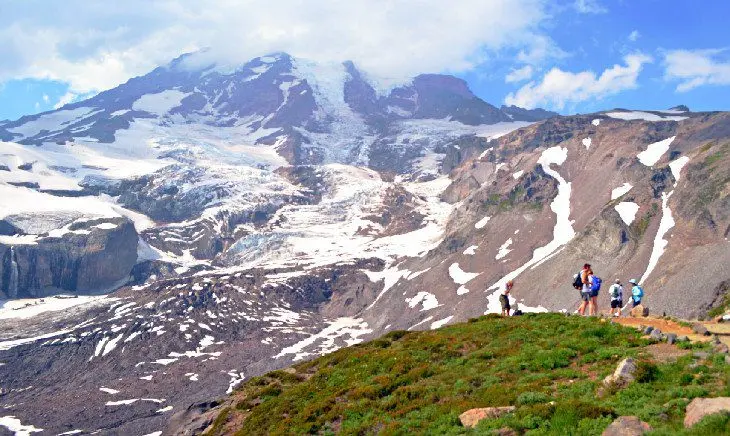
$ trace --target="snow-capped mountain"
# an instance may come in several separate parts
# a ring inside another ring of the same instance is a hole
[[[475,97],[459,78],[428,74],[397,82],[371,77],[348,62],[326,66],[276,53],[231,69],[208,64],[191,54],[86,101],[0,125],[0,290],[11,299],[0,308],[0,383],[3,408],[22,423],[56,433],[78,431],[120,434],[170,433],[248,377],[397,329],[427,329],[497,310],[499,288],[507,279],[517,279],[514,294],[523,310],[572,310],[577,298],[569,284],[575,268],[589,260],[603,279],[641,277],[651,309],[687,316],[721,301],[726,290],[730,215],[728,189],[729,113],[693,113],[680,107],[667,111],[611,111],[562,118],[546,111],[492,106]],[[47,297],[57,293],[94,294],[73,298]]]
[[[219,263],[238,266],[239,258],[261,257],[259,243],[277,243],[283,235],[260,235],[256,228],[279,211],[283,219],[293,210],[303,225],[301,206],[317,202],[325,188],[344,189],[338,185],[376,178],[377,174],[336,165],[357,165],[414,180],[428,180],[459,163],[463,157],[459,142],[475,140],[497,136],[527,124],[528,114],[508,114],[473,96],[463,81],[449,76],[423,75],[387,90],[375,88],[352,63],[319,64],[281,54],[258,58],[235,69],[203,64],[200,53],[180,57],[168,65],[88,100],[0,125],[0,137],[4,138],[0,178],[6,201],[0,232],[8,249],[3,266],[10,278],[0,281],[0,290],[9,296],[42,296],[62,290],[85,292],[116,287],[136,262],[127,253],[102,279],[78,284],[73,278],[84,255],[71,256],[67,262],[45,268],[27,259],[62,235],[73,235],[82,245],[89,245],[87,229],[69,231],[82,220],[116,218],[131,220],[140,234],[138,260],[162,260],[162,266],[172,264],[177,270]],[[336,200],[358,206],[375,207],[380,195],[367,189],[386,188],[381,184]],[[136,234],[117,235],[109,223],[95,229],[102,237],[121,237],[126,254]],[[139,263],[133,275],[138,278],[152,273]],[[302,170],[300,165],[321,165],[318,169]],[[302,232],[290,222],[286,228]],[[535,116],[555,115],[542,111]]]

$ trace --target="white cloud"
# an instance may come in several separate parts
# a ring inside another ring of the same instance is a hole
[[[665,74],[667,80],[676,80],[680,81],[676,89],[679,92],[685,92],[702,85],[730,85],[730,61],[717,60],[718,56],[726,50],[714,49],[706,50],[673,50],[664,54]]]
[[[76,101],[79,95],[75,93],[71,92],[68,92],[61,96],[58,102],[54,105],[54,109],[58,109],[63,106],[72,102]]]
[[[592,99],[597,99],[629,89],[636,88],[638,76],[644,64],[651,62],[651,58],[643,54],[638,53],[624,56],[625,65],[615,65],[603,71],[599,77],[593,71],[586,71],[575,73],[564,71],[558,68],[551,69],[540,82],[529,82],[514,93],[509,93],[505,99],[505,104],[531,108],[545,106],[557,109],[563,109],[567,103],[577,103]]]
[[[629,35],[628,37],[629,41],[635,42],[636,41],[640,38],[641,35],[639,31],[637,30],[633,30]]]
[[[597,0],[576,0],[573,5],[576,10],[580,13],[589,14],[599,14],[608,12],[608,10],[599,4]]]
[[[506,83],[516,83],[524,81],[529,79],[533,76],[534,72],[534,68],[530,65],[526,65],[521,68],[512,70],[506,75],[505,80]]]
[[[43,94],[42,97],[42,98],[44,102],[44,103],[48,103],[49,101],[49,96],[47,94]]]
[[[472,69],[492,52],[532,47],[537,39],[537,49],[530,48],[524,55],[540,56],[542,40],[540,24],[546,17],[546,0],[467,0],[456,7],[440,0],[351,0],[344,2],[321,0],[281,0],[274,2],[259,0],[181,0],[106,2],[26,0],[5,5],[0,21],[0,82],[15,78],[44,78],[69,83],[71,93],[81,94],[110,88],[135,75],[142,74],[182,53],[206,47],[217,60],[237,64],[266,53],[284,51],[296,56],[318,60],[352,60],[375,75],[403,77],[423,72],[457,72]]]
[[[558,60],[569,56],[569,54],[559,48],[551,38],[543,35],[534,35],[531,39],[527,48],[520,51],[517,56],[517,60],[522,63],[533,65],[538,65],[551,60]]]

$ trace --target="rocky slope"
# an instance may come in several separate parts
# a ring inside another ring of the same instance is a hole
[[[278,53],[235,68],[202,64],[190,55],[86,101],[0,125],[0,194],[11,201],[0,202],[0,290],[7,296],[28,299],[6,302],[0,310],[0,383],[4,413],[50,433],[80,430],[116,434],[143,434],[162,430],[173,413],[224,394],[244,379],[397,329],[429,329],[498,310],[497,294],[502,282],[516,277],[515,295],[523,310],[572,311],[578,297],[569,285],[573,272],[587,259],[602,277],[643,278],[651,309],[688,316],[722,300],[728,257],[728,152],[730,121],[728,113],[614,111],[538,121],[553,114],[492,106],[474,97],[462,81],[448,76],[424,75],[388,88],[351,64],[319,65]],[[32,299],[59,292],[95,294],[110,288],[119,288],[106,296]]]

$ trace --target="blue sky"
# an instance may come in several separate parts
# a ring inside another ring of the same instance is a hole
[[[445,72],[464,78],[478,96],[495,105],[506,103],[529,107],[543,107],[566,114],[590,112],[618,107],[660,109],[684,103],[694,110],[730,110],[730,31],[726,21],[730,14],[730,2],[718,0],[691,2],[676,0],[463,0],[448,4],[440,0],[352,0],[348,2],[310,0],[304,9],[298,0],[213,2],[188,0],[130,1],[110,6],[107,2],[26,0],[5,2],[0,15],[0,59],[0,119],[10,119],[47,110],[115,86],[167,62],[182,53],[208,46],[219,62],[235,64],[269,52],[285,51],[294,55],[324,61],[353,60],[372,75],[400,79],[422,72]]]

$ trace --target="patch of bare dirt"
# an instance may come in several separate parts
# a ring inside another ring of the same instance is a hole
[[[661,362],[671,362],[676,361],[680,357],[689,354],[689,350],[684,350],[679,348],[674,345],[662,342],[650,345],[645,349],[650,353],[654,360]]]

